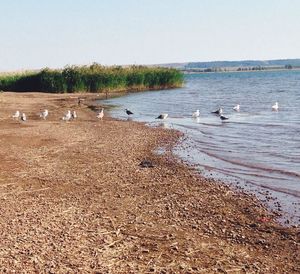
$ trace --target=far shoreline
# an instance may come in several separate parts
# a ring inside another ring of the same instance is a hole
[[[245,73],[250,72],[248,73],[263,72],[277,72],[275,71],[282,72],[287,72],[296,71],[300,71],[300,68],[296,68],[290,69],[281,68],[279,69],[272,69],[254,70],[245,70],[237,71],[239,70],[225,71],[210,71],[212,72],[195,71],[181,70],[184,75],[195,74],[205,74],[222,73]]]

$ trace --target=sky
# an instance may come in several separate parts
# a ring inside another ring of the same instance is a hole
[[[60,68],[68,64],[89,64],[96,62],[104,65],[149,64],[202,61],[229,60],[256,60],[300,58],[300,0],[294,0],[0,0],[1,13],[0,18],[0,71],[6,71],[28,69],[36,69],[45,67]]]

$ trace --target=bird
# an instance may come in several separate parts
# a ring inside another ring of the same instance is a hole
[[[77,118],[77,114],[75,110],[74,110],[72,114],[71,115],[72,119],[76,119]]]
[[[71,118],[72,117],[71,112],[69,109],[68,111],[62,119],[62,120],[67,121],[69,121]]]
[[[49,113],[47,109],[45,109],[40,115],[40,117],[44,119],[44,121],[47,117]]]
[[[200,114],[199,110],[195,110],[197,111],[193,112],[192,117],[195,118],[199,117],[200,115]]]
[[[163,113],[159,115],[156,119],[160,119],[165,120],[168,116],[168,114],[167,113]]]
[[[134,113],[127,109],[125,109],[127,115],[133,115]]]
[[[212,112],[213,113],[219,115],[220,115],[224,112],[223,111],[221,107],[217,110]]]
[[[237,105],[233,107],[233,111],[234,110],[238,112],[240,109],[240,105],[238,103]]]
[[[221,115],[220,114],[220,118],[223,122],[223,120],[228,120],[229,118],[225,116]]]
[[[80,98],[78,98],[78,106],[81,106],[81,104],[84,99]]]
[[[104,110],[103,107],[99,113],[98,113],[96,117],[97,117],[97,118],[102,120],[104,116]]]
[[[279,108],[278,102],[274,102],[276,103],[272,106],[272,110],[277,111]]]
[[[20,116],[20,112],[18,109],[12,117],[13,118],[14,118],[18,119]]]
[[[139,166],[145,168],[153,168],[154,167],[154,163],[153,165],[152,161],[148,160],[142,160],[144,161],[140,162]]]
[[[26,121],[27,119],[25,113],[22,113],[21,118],[22,121]]]

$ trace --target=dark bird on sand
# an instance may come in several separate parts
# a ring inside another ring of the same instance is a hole
[[[83,98],[78,98],[78,106],[82,106],[81,105],[84,100]]]
[[[154,166],[154,164],[149,160],[143,160],[139,165],[140,167],[147,168],[153,168]]]
[[[229,118],[225,116],[221,115],[220,114],[220,119],[223,120],[228,120]]]
[[[214,114],[221,115],[223,112],[222,108],[219,108],[218,110],[211,112]]]
[[[125,109],[127,115],[133,115],[134,113],[127,109]]]

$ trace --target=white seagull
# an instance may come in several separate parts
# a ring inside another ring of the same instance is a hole
[[[71,118],[72,117],[71,112],[69,109],[68,111],[62,119],[62,120],[67,121],[69,121]]]
[[[75,110],[74,110],[72,114],[71,115],[72,119],[76,119],[77,118],[77,114]]]
[[[45,121],[49,113],[47,109],[45,109],[40,115],[40,117],[44,119]]]
[[[13,118],[18,119],[20,116],[20,112],[18,109],[12,117]]]
[[[168,114],[167,113],[163,113],[159,115],[156,119],[160,119],[165,120],[168,116]]]
[[[278,102],[274,102],[276,103],[272,106],[272,110],[277,111],[278,111],[279,107]]]
[[[97,118],[102,120],[104,116],[104,110],[103,107],[99,113],[98,113],[96,117],[97,117]]]
[[[238,112],[240,109],[240,105],[238,103],[237,105],[233,107],[233,111],[234,110]]]
[[[22,113],[21,118],[22,121],[26,121],[27,119],[25,113]]]
[[[197,111],[193,112],[192,117],[195,118],[199,117],[200,115],[200,114],[199,110],[195,110]]]

